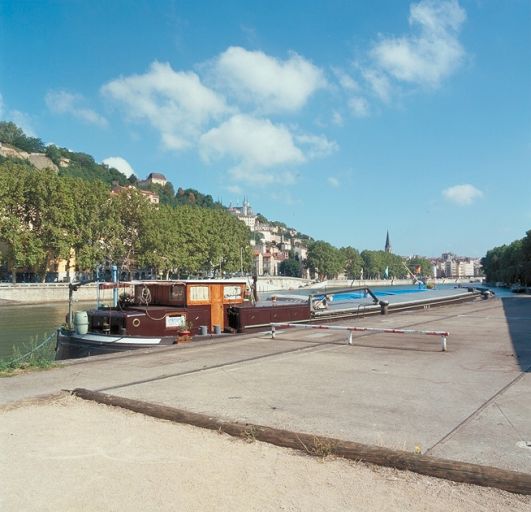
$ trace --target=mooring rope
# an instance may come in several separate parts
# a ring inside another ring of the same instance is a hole
[[[29,352],[10,361],[10,364],[16,363],[24,359],[32,354],[41,348],[49,342],[56,334],[55,330],[54,332],[47,337],[44,341],[37,346],[35,347]]]

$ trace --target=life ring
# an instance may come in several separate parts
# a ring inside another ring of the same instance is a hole
[[[133,327],[139,327],[141,322],[140,323],[140,319],[136,318],[134,319],[133,319],[132,323]]]

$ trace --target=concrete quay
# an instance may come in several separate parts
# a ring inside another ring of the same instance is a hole
[[[18,401],[78,387],[204,414],[223,419],[257,424],[445,458],[531,474],[531,297],[511,297],[350,321],[342,321],[340,325],[437,330],[449,330],[448,352],[441,352],[438,338],[433,336],[353,333],[353,345],[347,345],[345,332],[289,329],[278,333],[274,340],[266,333],[220,338],[162,349],[99,357],[67,362],[62,367],[44,372],[30,373],[0,380],[0,404],[8,408]]]

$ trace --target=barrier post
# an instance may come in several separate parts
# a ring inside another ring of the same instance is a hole
[[[350,331],[349,334],[348,340],[348,344],[351,345],[353,344],[352,335],[352,331]]]
[[[276,334],[275,330],[275,326],[273,325],[272,324],[271,334],[271,338],[274,339],[275,339],[275,334]]]
[[[441,350],[443,351],[447,351],[447,340],[445,336],[442,336],[441,339]]]

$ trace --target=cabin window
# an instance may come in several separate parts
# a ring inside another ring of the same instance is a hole
[[[241,299],[242,294],[242,290],[240,286],[224,286],[224,299],[234,300],[237,299]]]
[[[185,287],[181,285],[173,285],[170,289],[170,299],[175,302],[184,303],[185,301]]]
[[[194,286],[190,288],[190,297],[191,301],[209,301],[209,287],[207,286]]]
[[[184,315],[167,315],[165,319],[165,324],[166,328],[180,328],[185,327],[186,319]]]

